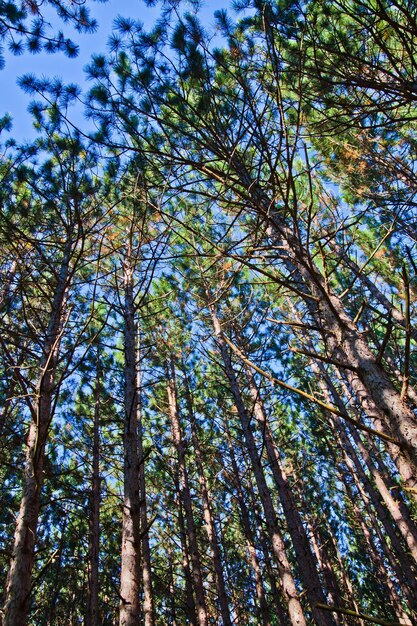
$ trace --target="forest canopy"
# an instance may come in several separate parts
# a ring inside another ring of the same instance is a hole
[[[417,302],[417,3],[410,0],[238,0],[215,11],[211,26],[198,1],[147,2],[161,13],[151,29],[132,16],[117,17],[106,52],[93,55],[86,68],[88,88],[28,72],[18,82],[29,95],[36,136],[25,143],[14,137],[8,116],[2,118],[0,176],[0,483],[0,573],[2,626],[296,626],[417,625]],[[75,56],[78,44],[63,33],[70,23],[74,32],[95,32],[94,2],[0,3],[0,40],[14,55],[42,51]],[[53,10],[63,23],[63,32],[48,24],[45,12]],[[131,13],[147,10],[141,1]]]

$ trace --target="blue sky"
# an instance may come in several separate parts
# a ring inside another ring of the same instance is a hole
[[[31,98],[17,86],[17,78],[27,73],[49,77],[60,76],[66,83],[75,82],[84,88],[88,86],[84,79],[83,69],[87,64],[91,55],[95,53],[105,52],[107,40],[111,32],[113,22],[117,15],[139,19],[146,27],[150,27],[158,17],[160,8],[148,8],[142,0],[110,0],[106,3],[94,2],[89,2],[91,13],[97,20],[99,24],[98,30],[93,34],[79,34],[66,24],[61,24],[55,19],[56,29],[62,29],[66,35],[72,38],[80,46],[79,57],[70,60],[61,53],[51,55],[44,53],[33,55],[26,52],[21,56],[17,57],[6,53],[6,64],[4,69],[0,71],[0,117],[9,112],[14,120],[11,135],[18,141],[34,138],[35,134],[32,124],[32,119],[27,110]],[[213,15],[214,11],[229,4],[228,0],[206,0],[201,11],[201,16],[205,26],[209,27],[214,22]]]

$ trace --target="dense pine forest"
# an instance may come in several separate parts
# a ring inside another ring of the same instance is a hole
[[[35,131],[31,141],[16,140],[9,115],[0,119],[0,585],[2,626],[417,626],[417,3],[414,0],[239,0],[215,12],[210,22],[197,1],[171,0],[149,3],[160,15],[150,29],[128,15],[116,19],[106,52],[88,59],[86,89],[35,73],[18,77],[21,88],[29,94]],[[32,52],[54,52],[58,70],[60,57],[77,55],[77,33],[95,31],[94,3],[70,0],[0,2],[0,40],[8,73],[10,54],[25,54],[29,72]],[[131,15],[137,16],[149,9],[142,0],[131,2]]]

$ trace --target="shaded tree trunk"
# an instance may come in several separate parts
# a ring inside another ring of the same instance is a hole
[[[45,455],[45,448],[51,420],[56,374],[59,356],[61,333],[64,325],[66,296],[70,274],[70,262],[73,242],[68,241],[64,251],[53,301],[43,349],[43,355],[40,362],[40,375],[36,387],[36,399],[31,406],[31,421],[26,446],[26,455],[21,502],[15,530],[12,556],[6,583],[5,603],[3,609],[3,626],[27,626],[35,545],[39,513]]]
[[[268,458],[286,520],[289,533],[292,541],[300,571],[315,622],[320,626],[331,626],[334,622],[331,616],[316,608],[317,603],[326,603],[326,599],[317,570],[317,565],[299,511],[281,460],[258,388],[250,368],[245,363],[245,369],[254,408],[254,414],[264,441]]]
[[[178,410],[174,363],[172,357],[166,366],[168,383],[167,389],[169,410],[170,414],[173,439],[177,454],[179,467],[180,487],[181,499],[184,507],[187,526],[187,534],[192,570],[192,576],[196,601],[196,607],[198,626],[208,626],[208,617],[204,589],[200,555],[198,545],[196,528],[193,515],[188,473],[185,461],[185,449],[182,435]]]
[[[94,394],[95,403],[94,410],[93,437],[93,443],[92,452],[93,456],[92,471],[92,481],[90,497],[89,534],[88,561],[88,582],[86,616],[86,626],[99,626],[99,553],[100,531],[100,493],[101,481],[99,464],[100,460],[100,446],[99,429],[101,402],[101,379],[100,356],[99,348],[97,348],[97,362],[96,379]]]
[[[191,572],[188,546],[187,541],[185,523],[178,476],[176,474],[175,479],[176,492],[178,501],[177,506],[178,524],[180,536],[182,562],[182,566],[184,574],[185,586],[185,611],[186,617],[190,626],[197,626],[195,600],[194,602],[193,582]]]
[[[233,369],[227,346],[224,340],[219,320],[212,305],[209,305],[215,334],[223,360],[226,374],[237,409],[244,435],[246,447],[248,451],[264,512],[269,535],[272,545],[273,552],[279,571],[291,622],[293,626],[306,626],[306,622],[289,562],[287,557],[283,540],[277,522],[276,514],[271,496],[262,468],[253,434],[250,428],[250,419],[241,395],[237,379]]]
[[[249,562],[252,568],[254,576],[257,602],[258,616],[259,623],[265,626],[271,626],[271,618],[268,604],[265,593],[260,565],[256,550],[253,534],[251,526],[249,512],[245,502],[238,469],[234,452],[231,438],[227,423],[225,423],[225,429],[227,437],[229,452],[231,460],[232,472],[232,478],[236,493],[236,496],[239,507],[242,528],[246,539],[249,558]],[[286,616],[280,602],[276,606],[277,613]]]
[[[131,248],[129,248],[125,258],[123,271],[124,303],[123,313],[124,321],[124,355],[125,359],[124,368],[124,430],[123,437],[124,459],[124,490],[122,516],[121,572],[120,579],[120,611],[119,622],[120,626],[136,626],[139,622],[141,613],[140,598],[140,568],[141,562],[140,539],[140,501],[139,478],[138,435],[138,403],[136,347],[137,341],[135,318],[135,308],[133,290],[133,266],[130,258]]]
[[[152,582],[151,557],[149,541],[148,516],[147,509],[145,471],[145,459],[143,445],[143,429],[141,399],[141,372],[140,343],[139,330],[137,333],[138,338],[137,363],[137,383],[138,405],[138,454],[140,462],[139,469],[140,511],[141,546],[142,550],[142,567],[143,601],[144,626],[154,626],[155,621],[154,614],[154,604]]]
[[[196,419],[194,413],[193,402],[186,373],[184,370],[185,392],[188,411],[188,415],[191,427],[191,434],[195,457],[201,496],[203,504],[203,511],[207,534],[209,543],[212,551],[216,586],[222,620],[224,626],[232,626],[232,622],[230,614],[224,577],[223,573],[222,558],[213,515],[213,508],[211,503],[211,499],[205,475],[203,459],[198,437]]]

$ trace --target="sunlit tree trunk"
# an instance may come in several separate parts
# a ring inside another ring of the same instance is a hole
[[[388,511],[407,545],[409,553],[417,565],[417,528],[411,517],[407,507],[400,495],[394,498],[390,490],[395,485],[390,481],[387,471],[384,477],[374,463],[357,430],[348,423],[346,423],[345,428],[350,434],[353,439],[364,462],[374,481],[377,489]],[[327,381],[331,394],[331,396],[336,405],[341,408],[344,406],[342,400],[333,385]],[[342,377],[340,379],[347,397],[351,400],[348,388],[344,385]],[[355,413],[356,419],[360,419],[353,404],[351,402],[352,409]],[[339,431],[343,433],[343,428],[338,417],[339,425]],[[349,446],[349,440],[347,442]]]
[[[341,363],[346,364],[345,372],[361,406],[365,413],[374,423],[377,429],[398,442],[398,447],[391,443],[393,458],[407,486],[417,499],[417,419],[373,353],[364,335],[348,315],[340,298],[332,292],[310,256],[309,252],[295,234],[282,220],[281,214],[270,211],[273,204],[260,186],[251,177],[240,157],[236,154],[230,159],[242,183],[248,190],[248,194],[260,218],[267,222],[267,231],[276,246],[281,246],[284,266],[291,274],[299,294],[304,299],[307,309],[320,331],[329,356]]]
[[[342,472],[340,475],[351,504],[355,517],[358,521],[368,548],[374,570],[374,574],[377,582],[385,593],[387,604],[391,606],[397,618],[403,620],[406,625],[410,623],[409,617],[405,613],[393,581],[390,576],[387,576],[386,566],[376,545],[370,530],[372,527],[376,532],[387,559],[397,576],[401,581],[402,577],[401,570],[391,556],[389,547],[383,535],[379,530],[377,522],[369,525],[364,517],[363,512],[358,506],[357,499],[346,479]],[[413,607],[413,601],[407,586],[403,585],[402,590],[410,603]],[[370,513],[365,501],[365,507]],[[355,480],[357,487],[359,481]],[[373,517],[371,512],[370,519]]]

